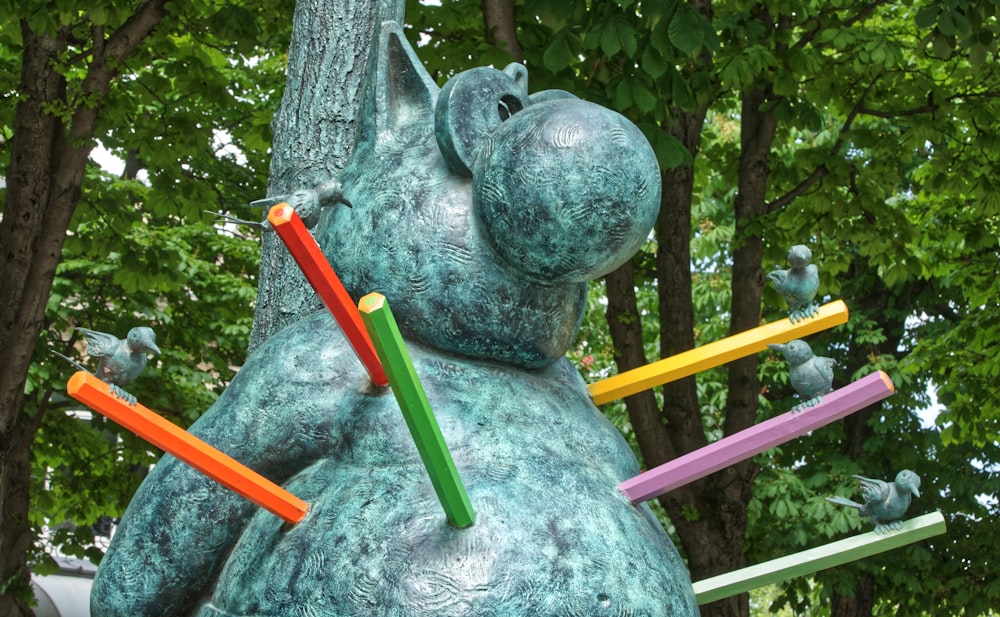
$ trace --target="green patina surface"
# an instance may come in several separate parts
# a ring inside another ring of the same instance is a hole
[[[369,94],[354,153],[339,179],[352,208],[326,208],[313,231],[353,298],[377,291],[388,299],[476,515],[475,524],[460,530],[448,524],[395,399],[387,389],[375,389],[334,322],[323,311],[304,316],[271,336],[253,353],[224,395],[190,430],[310,503],[308,517],[292,527],[219,487],[169,456],[164,458],[137,493],[98,575],[93,596],[94,615],[498,615],[697,615],[690,578],[669,539],[646,506],[632,506],[615,486],[638,472],[636,461],[622,438],[592,404],[584,383],[563,356],[578,331],[588,280],[627,260],[645,239],[658,211],[660,181],[654,155],[638,130],[622,116],[557,92],[528,96],[524,67],[480,70],[440,92],[416,60],[394,23],[384,27],[379,54],[369,67]]]

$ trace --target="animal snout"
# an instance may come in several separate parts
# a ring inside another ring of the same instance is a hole
[[[542,282],[584,282],[606,274],[631,257],[644,242],[658,215],[661,191],[659,169],[655,155],[641,131],[623,116],[600,106],[577,99],[556,99],[528,106],[499,125],[477,155],[473,171],[473,205],[481,234],[502,262]]]

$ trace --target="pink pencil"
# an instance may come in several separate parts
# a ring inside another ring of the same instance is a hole
[[[271,208],[268,215],[269,221],[294,258],[307,279],[343,331],[355,352],[367,370],[373,382],[379,386],[386,386],[389,382],[356,306],[314,239],[294,209],[286,203],[280,203]]]
[[[894,386],[886,373],[879,371],[824,396],[822,401],[815,406],[796,413],[790,412],[770,419],[663,464],[621,483],[618,488],[634,503],[647,501],[696,480],[853,413],[894,393]]]

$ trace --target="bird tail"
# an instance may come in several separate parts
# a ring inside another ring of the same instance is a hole
[[[65,360],[71,364],[79,370],[81,370],[90,373],[90,371],[74,360],[66,356],[55,350],[50,349],[49,351],[53,354]]]
[[[835,497],[827,497],[826,500],[830,502],[838,505],[852,507],[860,510],[864,506],[861,504],[853,501],[849,499],[837,496]]]

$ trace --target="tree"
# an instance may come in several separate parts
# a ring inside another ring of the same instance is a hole
[[[242,276],[255,259],[243,244],[219,235],[203,208],[229,210],[260,194],[272,109],[265,102],[278,88],[281,65],[271,49],[284,50],[287,39],[274,4],[246,8],[209,2],[168,7],[166,2],[150,0],[137,3],[35,4],[4,3],[0,43],[3,64],[2,155],[7,172],[0,235],[0,294],[8,308],[0,319],[0,342],[4,349],[0,383],[0,614],[27,614],[27,559],[41,524],[54,525],[71,516],[83,531],[64,526],[55,539],[74,553],[86,550],[88,525],[95,515],[120,513],[128,499],[129,473],[150,461],[146,446],[125,436],[125,447],[96,438],[105,423],[83,428],[63,413],[68,404],[58,396],[67,365],[53,365],[49,347],[76,355],[71,327],[80,324],[121,334],[138,320],[153,324],[165,343],[165,363],[146,372],[154,380],[160,371],[172,375],[163,388],[136,385],[150,403],[186,421],[214,395],[202,383],[224,385],[242,355],[242,342],[249,328],[249,302]],[[126,161],[124,175],[115,179],[88,160],[97,141]],[[77,471],[80,459],[107,483],[85,481]],[[135,181],[139,170],[145,170],[149,183]],[[200,306],[196,299],[218,301]]]
[[[353,146],[355,114],[362,96],[363,76],[369,49],[377,32],[377,25],[387,20],[403,22],[403,3],[396,1],[352,3],[328,3],[317,0],[303,0],[296,4],[285,94],[275,118],[274,152],[268,186],[268,195],[273,197],[316,187],[333,179],[346,163]],[[250,343],[251,352],[283,325],[321,304],[284,247],[273,234],[266,234],[262,241],[258,301]],[[330,37],[331,24],[336,24],[336,37]]]
[[[969,159],[971,169],[993,169],[995,73],[983,60],[995,52],[996,20],[989,3],[925,3],[903,6],[880,2],[595,2],[528,0],[517,5],[517,34],[535,88],[561,87],[624,112],[645,129],[663,167],[663,199],[659,224],[648,249],[605,280],[607,322],[617,369],[622,371],[782,316],[782,301],[764,284],[764,268],[780,265],[790,244],[812,243],[823,270],[822,294],[844,297],[852,308],[851,326],[810,342],[818,348],[831,345],[843,369],[837,385],[881,367],[889,371],[900,392],[893,400],[815,436],[721,472],[661,498],[696,580],[746,564],[748,545],[755,561],[800,549],[812,539],[859,528],[823,502],[821,493],[847,486],[851,471],[888,475],[900,463],[918,466],[924,457],[976,452],[981,461],[993,460],[995,409],[981,409],[993,396],[992,330],[981,330],[983,310],[996,309],[994,282],[981,274],[995,270],[997,256],[995,199],[989,172],[958,175],[954,165]],[[634,432],[639,451],[650,467],[743,428],[790,403],[779,358],[767,355],[626,399],[625,432]],[[871,615],[876,605],[914,606],[899,589],[914,578],[861,575],[856,584],[820,578],[836,615]],[[471,4],[455,0],[415,24],[428,37],[429,63],[456,48],[473,48],[480,29]],[[926,405],[929,380],[933,379],[949,406],[940,440],[915,424],[912,411]],[[933,482],[949,485],[954,505],[972,521],[988,513],[957,475],[935,465]],[[743,597],[704,607],[706,615],[744,615],[749,610]],[[938,579],[942,588],[977,580],[976,568],[961,566]],[[580,356],[601,348],[601,335],[589,332]],[[992,487],[995,479],[988,463],[973,482]],[[590,365],[591,376],[607,370],[598,360]],[[951,554],[944,541],[933,543],[940,554]],[[796,518],[829,522],[797,526]],[[804,496],[810,504],[804,509],[793,504]],[[941,361],[941,352],[961,362]]]

